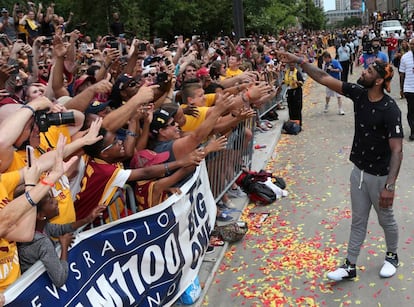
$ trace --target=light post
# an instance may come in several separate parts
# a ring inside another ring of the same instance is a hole
[[[243,7],[243,1],[241,0],[233,0],[233,18],[235,37],[236,35],[236,40],[237,42],[240,38],[245,37],[244,16]]]

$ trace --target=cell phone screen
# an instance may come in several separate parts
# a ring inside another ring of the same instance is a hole
[[[118,49],[119,45],[118,42],[114,41],[116,42],[110,42],[110,48]]]
[[[25,43],[26,45],[27,41],[26,38],[26,34],[21,32],[19,33],[18,34],[18,39],[22,40],[24,44]]]
[[[26,156],[27,166],[30,167],[32,166],[33,148],[33,147],[29,145],[27,145],[26,148]]]

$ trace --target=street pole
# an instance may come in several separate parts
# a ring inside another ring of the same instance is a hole
[[[233,0],[233,19],[235,35],[236,40],[237,42],[240,38],[245,37],[244,16],[243,7],[243,1],[241,0]]]

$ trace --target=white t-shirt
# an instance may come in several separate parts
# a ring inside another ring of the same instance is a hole
[[[403,88],[403,92],[405,92],[414,93],[414,56],[411,50],[402,56],[399,68],[399,72],[404,73],[405,73],[405,76]]]

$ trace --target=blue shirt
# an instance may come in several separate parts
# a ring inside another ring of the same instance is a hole
[[[380,51],[377,54],[373,53],[372,54],[366,53],[363,54],[363,59],[364,69],[367,69],[370,64],[374,63],[377,59],[381,60],[386,63],[388,63],[388,58],[386,54]]]
[[[336,79],[340,80],[340,76],[343,69],[339,61],[335,59],[333,59],[329,62],[325,63],[324,70],[330,75]],[[335,69],[339,69],[341,71],[331,71],[327,68],[331,67]]]

